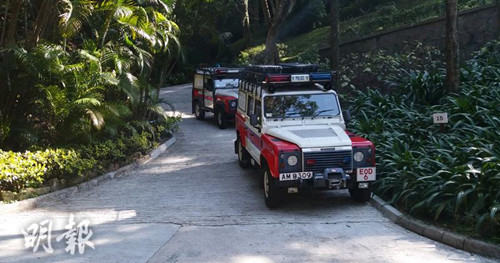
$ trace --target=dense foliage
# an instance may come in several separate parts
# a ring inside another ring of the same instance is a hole
[[[443,89],[444,75],[441,71],[430,72],[423,69],[408,72],[396,68],[389,84],[395,87],[391,95],[384,95],[380,90],[355,91],[355,95],[351,96],[351,106],[356,117],[353,126],[357,132],[373,140],[377,147],[377,158],[379,179],[376,192],[391,203],[414,215],[436,221],[454,228],[464,230],[477,229],[476,234],[499,242],[500,230],[500,161],[500,152],[497,146],[500,130],[500,42],[496,41],[489,44],[462,68],[462,84],[460,93],[443,96],[439,91]],[[433,123],[431,115],[437,112],[448,112],[450,121],[445,132],[440,132],[440,126]]]
[[[404,43],[397,53],[392,53],[386,50],[380,50],[370,53],[358,53],[344,54],[341,59],[340,77],[340,89],[341,93],[349,93],[350,89],[355,87],[359,89],[372,88],[376,88],[382,91],[382,93],[391,93],[397,86],[406,85],[419,85],[418,81],[432,77],[437,78],[434,74],[444,66],[444,55],[438,49],[424,45],[418,42]],[[438,92],[442,92],[442,90],[435,88],[430,81],[424,83],[430,84],[427,88]]]
[[[109,169],[114,169],[149,150],[171,133],[179,118],[168,117],[162,106],[171,105],[159,97],[159,91],[179,57],[180,45],[177,39],[179,28],[170,18],[174,0],[84,0],[31,0],[27,1],[2,1],[0,7],[2,11],[0,43],[0,191],[19,192],[26,188],[45,187],[55,180],[64,181],[69,185],[91,177]]]
[[[12,6],[7,2],[0,5],[8,15],[1,25],[8,30],[0,51],[0,145],[1,149],[23,150],[33,146],[58,146],[70,144],[86,144],[136,130],[137,126],[146,125],[153,120],[167,121],[167,117],[160,106],[159,91],[176,56],[179,46],[176,41],[177,25],[169,19],[171,1],[162,0],[142,1],[105,0],[101,1],[32,0],[15,2]],[[23,14],[26,19],[25,23],[19,23],[19,19]],[[138,122],[142,125],[131,125]]]
[[[420,1],[404,0],[402,1],[363,1],[371,4],[365,3],[368,11],[366,15],[356,16],[342,22],[340,29],[341,39],[346,40],[362,37],[373,34],[378,31],[396,28],[402,26],[409,26],[418,22],[445,15],[445,2],[441,0],[426,0]],[[459,10],[465,10],[493,3],[493,0],[458,0]],[[356,5],[357,0],[350,3],[352,4],[347,5],[345,11],[352,9],[351,13],[355,14],[354,10],[360,9],[360,5]],[[341,12],[344,13],[345,19],[349,17],[347,13]],[[378,5],[375,5],[376,2],[382,2]]]
[[[444,15],[444,2],[440,0],[429,0],[419,1],[405,0],[401,1],[379,0],[375,1],[371,0],[359,0],[357,1],[341,1],[341,18],[339,31],[341,42],[371,35],[384,30],[392,29],[402,26],[409,26],[422,21]],[[320,49],[329,47],[330,37],[330,26],[324,26],[327,22],[317,22],[316,26],[322,26],[317,28],[313,26],[308,28],[308,32],[302,35],[296,36],[292,34],[282,36],[280,40],[286,49],[281,48],[281,59],[286,62],[295,61],[328,64],[328,59],[321,58],[319,54]],[[256,45],[241,51],[235,61],[238,64],[253,63],[261,63],[264,50],[264,45]],[[459,2],[459,6],[460,10],[465,10],[493,3],[493,0],[464,0]],[[405,54],[408,47],[402,47],[399,53]],[[351,57],[344,57],[346,61],[350,61]],[[373,54],[373,56],[385,55],[383,54]],[[353,57],[356,61],[361,59]],[[419,54],[415,54],[418,59]]]
[[[119,166],[128,163],[146,153],[171,134],[177,127],[177,120],[173,119],[166,123],[153,124],[154,130],[146,130],[130,135],[122,135],[116,138],[71,148],[50,148],[42,150],[38,150],[19,152],[6,151],[0,150],[0,191],[11,191],[17,193],[29,188],[48,186],[56,180],[62,187],[69,186],[82,181],[90,179],[106,171],[115,169]]]

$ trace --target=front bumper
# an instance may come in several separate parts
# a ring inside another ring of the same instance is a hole
[[[356,178],[353,174],[347,173],[341,168],[328,168],[322,173],[315,173],[311,179],[302,179],[286,181],[282,181],[276,180],[274,181],[277,187],[282,188],[288,188],[292,187],[305,188],[332,189],[332,190],[345,189],[353,189],[358,188],[358,181],[357,183]]]

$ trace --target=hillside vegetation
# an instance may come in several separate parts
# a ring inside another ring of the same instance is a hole
[[[378,65],[377,71],[385,70],[383,77],[387,86],[391,87],[392,91],[390,95],[384,95],[380,90],[370,89],[363,91],[355,89],[349,99],[355,118],[351,126],[356,132],[374,141],[377,149],[377,170],[379,178],[376,184],[376,193],[392,204],[413,215],[451,228],[458,231],[500,243],[500,151],[497,146],[500,133],[500,42],[495,41],[488,44],[461,68],[461,90],[456,94],[444,94],[445,71],[432,67],[440,62],[432,63],[427,67],[414,70],[390,66],[405,60],[401,55],[394,56],[366,55],[364,62],[366,66],[375,60]],[[438,112],[448,112],[449,122],[444,132],[432,120],[432,114]],[[406,60],[410,66],[416,61]],[[425,61],[433,61],[428,56]],[[412,68],[420,68],[417,64]],[[358,77],[350,75],[353,79]]]
[[[397,28],[403,26],[409,26],[423,21],[445,15],[445,9],[444,2],[440,0],[424,0],[420,1],[403,0],[399,1],[383,1],[383,3],[375,7],[366,14],[360,14],[350,10],[356,7],[349,5],[343,8],[344,19],[340,24],[340,38],[341,42],[368,36],[387,30]],[[327,58],[320,58],[318,52],[320,48],[327,47],[330,40],[330,26],[323,26],[315,29],[307,33],[289,38],[283,39],[280,48],[280,54],[283,61],[288,62],[297,61],[315,63],[327,61]],[[242,51],[236,60],[236,64],[257,64],[261,63],[264,46],[263,43]],[[459,2],[459,7],[461,11],[474,8],[494,3],[494,0],[464,0]]]

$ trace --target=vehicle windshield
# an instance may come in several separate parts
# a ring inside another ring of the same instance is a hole
[[[214,82],[215,87],[218,88],[236,88],[238,87],[239,79],[215,79]]]
[[[269,96],[265,97],[265,118],[286,118],[309,117],[313,117],[336,116],[340,114],[340,110],[337,101],[336,95],[330,93],[325,94],[297,95]]]

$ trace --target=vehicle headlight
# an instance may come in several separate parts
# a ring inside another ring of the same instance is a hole
[[[293,166],[297,165],[298,161],[298,160],[297,156],[293,155],[291,155],[287,158],[287,162],[289,166]]]
[[[231,101],[230,104],[231,107],[234,108],[235,108],[237,104],[236,101]]]
[[[365,156],[364,156],[363,152],[356,152],[353,157],[355,158],[353,159],[357,162],[359,162],[363,161]]]

